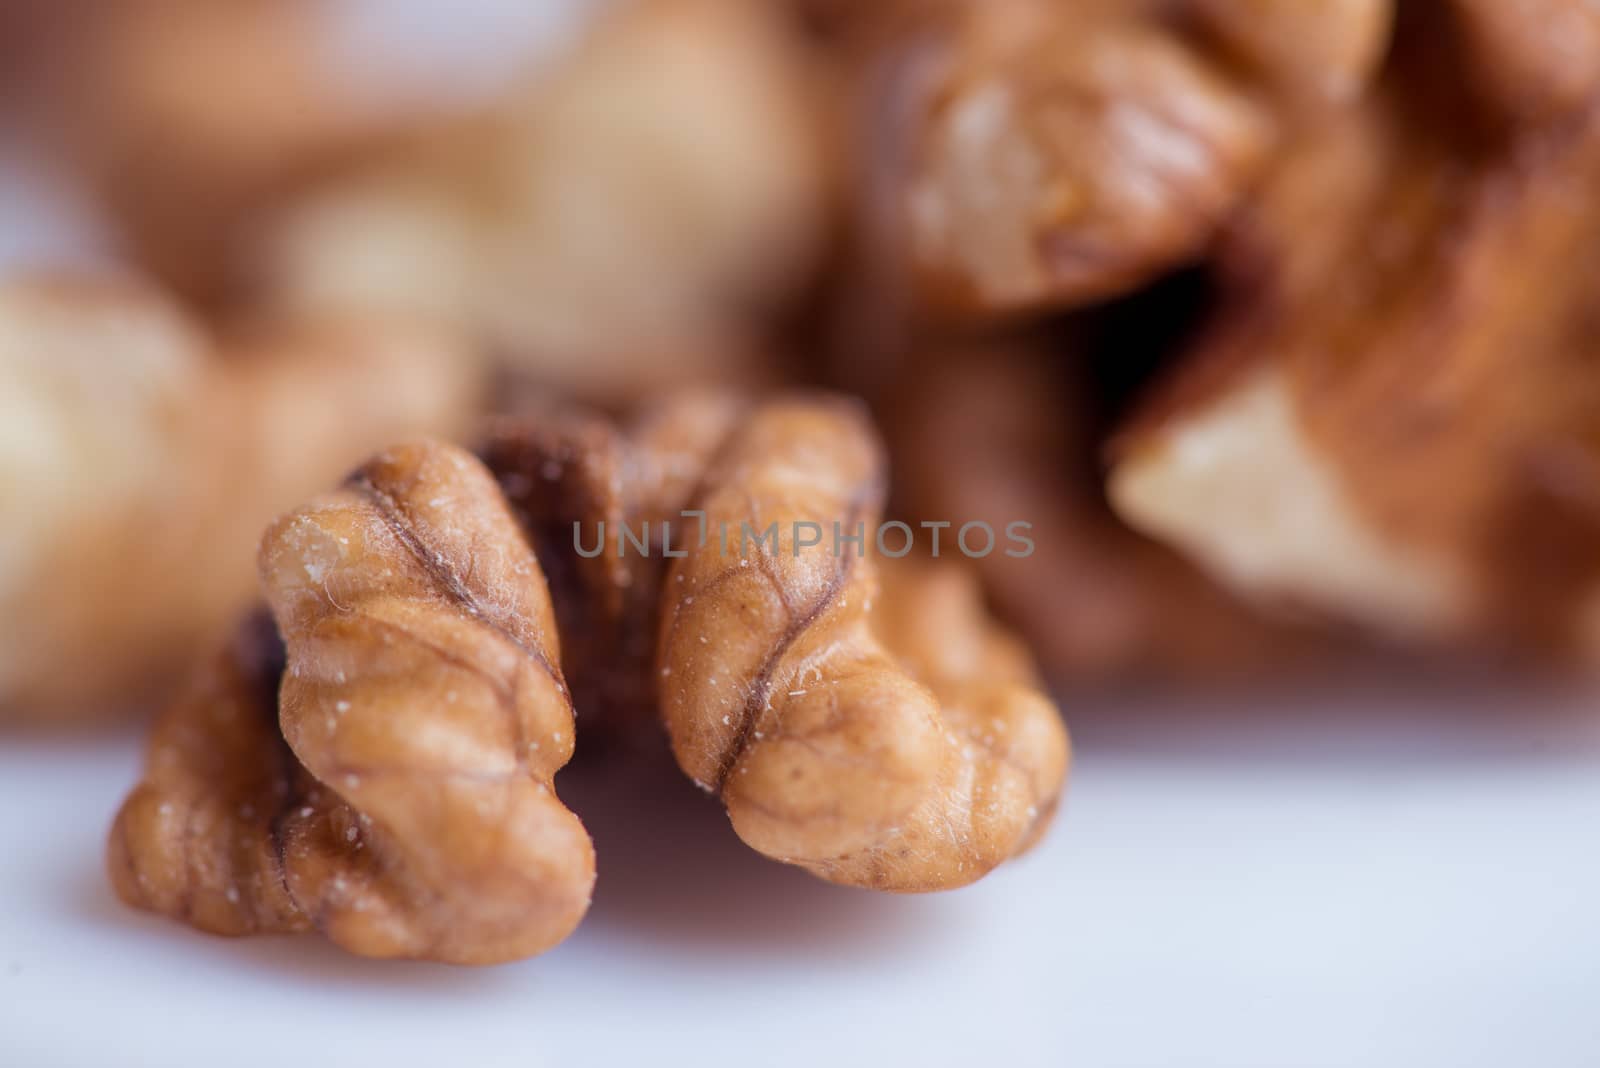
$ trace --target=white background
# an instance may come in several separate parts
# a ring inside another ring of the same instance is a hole
[[[599,878],[594,908],[575,936],[545,957],[488,970],[363,961],[310,936],[225,941],[123,907],[102,876],[103,833],[139,762],[136,735],[0,738],[0,1065],[367,1065],[752,1064],[1187,1066],[1290,1068],[1333,1066],[1580,1068],[1600,1063],[1600,741],[1577,700],[1373,696],[1292,704],[1258,700],[1244,719],[1211,708],[1077,705],[1079,758],[1062,819],[1040,850],[965,891],[912,899],[834,888],[753,855],[733,837],[718,806],[652,762],[594,757],[557,780],[598,841]]]

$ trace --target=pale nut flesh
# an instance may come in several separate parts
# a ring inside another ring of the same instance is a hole
[[[694,507],[705,510],[708,539],[674,562],[666,578],[659,649],[661,707],[677,761],[696,783],[721,797],[738,836],[758,851],[837,883],[897,891],[929,891],[971,883],[1031,843],[1050,819],[1064,780],[1069,746],[1057,712],[1010,653],[972,657],[966,670],[958,657],[927,655],[941,643],[970,649],[987,641],[991,626],[968,597],[942,602],[935,635],[893,625],[898,616],[881,599],[926,596],[925,609],[941,603],[938,585],[881,580],[874,554],[798,544],[798,523],[815,523],[828,542],[836,529],[873,538],[883,494],[883,456],[859,411],[840,401],[794,399],[761,405],[735,430],[706,474]],[[776,523],[776,541],[739,541],[744,527],[760,533]],[[723,552],[718,532],[727,524],[730,546]],[[938,675],[927,674],[931,662],[947,665]]]
[[[593,848],[580,822],[555,796],[551,778],[573,753],[573,713],[560,670],[554,618],[542,573],[486,470],[469,455],[449,446],[422,444],[391,449],[368,462],[346,486],[277,521],[262,541],[262,583],[284,646],[284,667],[276,687],[277,724],[271,723],[270,670],[249,672],[234,657],[167,714],[153,739],[146,779],[124,805],[111,836],[110,867],[118,892],[130,902],[220,933],[316,928],[352,953],[479,964],[517,959],[549,949],[573,930],[588,907],[594,876]]]

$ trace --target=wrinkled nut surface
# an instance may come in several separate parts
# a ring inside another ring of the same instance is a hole
[[[494,421],[480,450],[546,570],[563,639],[564,663],[591,738],[598,729],[619,738],[639,738],[638,724],[655,719],[656,683],[654,664],[662,582],[670,557],[696,532],[696,521],[683,515],[714,451],[719,447],[746,404],[732,393],[684,390],[644,407],[625,423],[567,406],[524,412]]]
[[[593,847],[580,822],[555,796],[551,780],[574,750],[574,714],[559,666],[555,621],[542,573],[488,472],[469,455],[448,446],[421,444],[391,449],[368,462],[344,487],[277,521],[262,541],[261,577],[283,647],[263,622],[165,714],[152,740],[146,777],[124,805],[111,834],[109,861],[113,882],[123,899],[217,933],[316,929],[355,954],[479,964],[517,959],[548,949],[572,932],[588,907],[594,876]]]
[[[931,306],[991,312],[1081,303],[1126,291],[1199,251],[1255,178],[1276,135],[1271,110],[1248,83],[1232,77],[1194,42],[1132,7],[1024,0],[935,5],[892,32],[864,78],[863,195],[873,241],[901,250],[912,284]]]
[[[1112,499],[1128,521],[1182,548],[1235,588],[1259,597],[1300,601],[1408,637],[1426,640],[1480,638],[1593,659],[1600,647],[1600,511],[1588,486],[1599,467],[1600,384],[1593,372],[1600,221],[1591,193],[1600,177],[1600,132],[1593,120],[1529,133],[1514,153],[1488,159],[1465,155],[1387,99],[1295,153],[1229,241],[1224,306],[1194,352],[1123,440],[1111,482]]]
[[[679,765],[699,784],[720,796],[740,837],[760,852],[835,882],[898,891],[926,891],[968,884],[1028,846],[1051,817],[1064,779],[1068,746],[1058,714],[993,634],[970,596],[945,601],[942,588],[891,580],[880,591],[879,562],[847,546],[836,556],[830,549],[834,530],[873,537],[884,491],[884,460],[859,410],[839,401],[794,399],[760,405],[731,433],[704,477],[694,506],[705,511],[708,537],[672,563],[664,590],[659,655],[662,711]],[[919,607],[948,613],[911,627],[882,601],[925,596]],[[815,523],[823,545],[800,547],[800,522]],[[940,642],[971,651],[966,657],[937,652]],[[719,532],[725,523],[731,544],[722,551]],[[775,523],[770,541],[753,541]]]
[[[129,282],[20,276],[0,285],[0,511],[6,523],[0,566],[0,718],[87,715],[152,697],[186,664],[189,655],[250,602],[255,548],[262,528],[276,514],[339,476],[372,450],[407,434],[456,432],[476,405],[481,370],[453,341],[402,323],[350,320],[274,326],[218,345],[164,299]]]

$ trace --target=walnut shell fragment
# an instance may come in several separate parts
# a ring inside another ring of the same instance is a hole
[[[702,481],[694,506],[705,512],[707,538],[671,564],[664,593],[659,654],[662,711],[678,763],[699,785],[721,796],[737,834],[756,850],[834,882],[897,891],[926,891],[965,885],[1027,847],[1050,820],[1065,776],[1068,745],[1058,714],[1014,656],[985,650],[1004,644],[968,597],[944,602],[935,590],[893,579],[880,586],[878,559],[847,544],[836,555],[834,538],[862,530],[873,541],[884,493],[884,458],[860,411],[840,401],[788,398],[756,407],[722,446]],[[915,630],[881,600],[912,596],[930,613]],[[932,655],[942,642],[970,656]]]
[[[574,751],[574,715],[560,669],[554,616],[541,570],[487,472],[468,454],[439,444],[392,448],[366,464],[340,489],[277,521],[262,541],[262,582],[283,643],[283,671],[253,665],[239,646],[164,716],[153,739],[146,779],[126,802],[112,831],[109,855],[113,881],[123,899],[220,934],[317,929],[354,954],[478,964],[513,960],[547,950],[572,932],[588,907],[594,876],[593,848],[580,822],[555,796],[551,779]]]

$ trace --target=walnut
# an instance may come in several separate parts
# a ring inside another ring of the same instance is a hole
[[[1025,847],[1038,835],[1055,807],[1067,764],[1067,739],[1054,709],[1004,640],[996,637],[971,596],[893,574],[879,590],[879,561],[846,545],[835,555],[830,537],[862,531],[872,541],[884,489],[884,459],[861,413],[842,402],[796,398],[755,407],[716,453],[694,502],[705,514],[707,537],[671,563],[664,590],[659,655],[662,712],[679,765],[700,785],[722,797],[736,832],[756,850],[835,882],[899,891],[932,890],[968,884]],[[824,544],[801,549],[802,523],[815,523]],[[917,626],[883,602],[916,597],[905,609]],[[747,539],[771,526],[771,543]]]
[[[1386,51],[1393,12],[1391,0],[1305,4],[1268,0],[901,0],[873,5],[803,5],[802,12],[821,27],[854,85],[843,126],[857,200],[852,268],[870,292],[854,315],[980,319],[1081,305],[1134,291],[1174,267],[1198,258],[1253,187],[1288,131],[1317,122],[1327,107],[1359,96],[1373,79]]]
[[[1477,88],[1479,99],[1513,124],[1550,119],[1592,103],[1600,92],[1600,9],[1591,3],[1568,0],[1450,0],[1444,7],[1443,28],[1452,32],[1465,61],[1456,71]]]
[[[1599,219],[1590,193],[1600,176],[1600,129],[1593,120],[1526,132],[1514,151],[1486,155],[1446,139],[1451,131],[1413,100],[1386,94],[1295,153],[1230,237],[1221,269],[1224,305],[1186,360],[1123,438],[1111,483],[1112,500],[1127,520],[1181,548],[1230,585],[1257,598],[1302,602],[1416,641],[1483,639],[1592,658],[1600,648],[1600,511],[1589,488],[1600,465],[1596,442],[1600,381],[1593,365]]]
[[[296,308],[390,310],[427,314],[470,330],[512,364],[565,391],[604,401],[627,400],[687,379],[728,381],[761,377],[757,314],[787,300],[807,278],[824,224],[824,168],[807,64],[777,11],[741,0],[635,0],[600,18],[576,50],[482,119],[434,133],[299,200],[266,224],[260,265],[269,301]]]
[[[920,304],[988,313],[1080,303],[1127,291],[1199,251],[1258,174],[1275,137],[1272,111],[1249,84],[1232,77],[1206,50],[1133,4],[1058,4],[1046,0],[927,4],[905,27],[896,23],[865,65],[856,139],[866,255],[891,262],[864,268],[868,274],[906,274]]]
[[[465,354],[438,337],[397,324],[349,321],[266,328],[218,346],[162,299],[132,284],[19,276],[0,286],[0,507],[9,521],[0,561],[0,626],[9,636],[0,651],[0,717],[59,717],[144,699],[171,677],[197,642],[203,642],[249,602],[254,544],[268,519],[398,434],[455,429],[476,401],[478,371]]]
[[[486,469],[451,446],[420,444],[389,449],[361,467],[344,487],[275,522],[262,541],[261,578],[277,629],[257,625],[163,717],[152,740],[147,775],[125,804],[111,833],[111,878],[123,899],[221,934],[315,929],[357,954],[479,964],[510,960],[547,950],[573,930],[588,907],[594,874],[593,847],[579,820],[556,798],[551,779],[574,751],[574,717],[561,672],[554,615],[540,568]]]
[[[1107,400],[1086,371],[1094,346],[1088,339],[1025,334],[986,339],[948,339],[916,350],[913,370],[899,383],[890,431],[896,465],[896,499],[913,520],[984,521],[997,531],[1024,520],[1035,551],[1023,562],[995,553],[973,562],[998,612],[1029,640],[1053,683],[1077,689],[1131,681],[1251,678],[1306,670],[1331,658],[1337,643],[1309,625],[1266,619],[1216,586],[1175,553],[1130,529],[1113,514],[1103,498],[1099,427]],[[1113,329],[1114,359],[1127,359],[1125,335]]]

